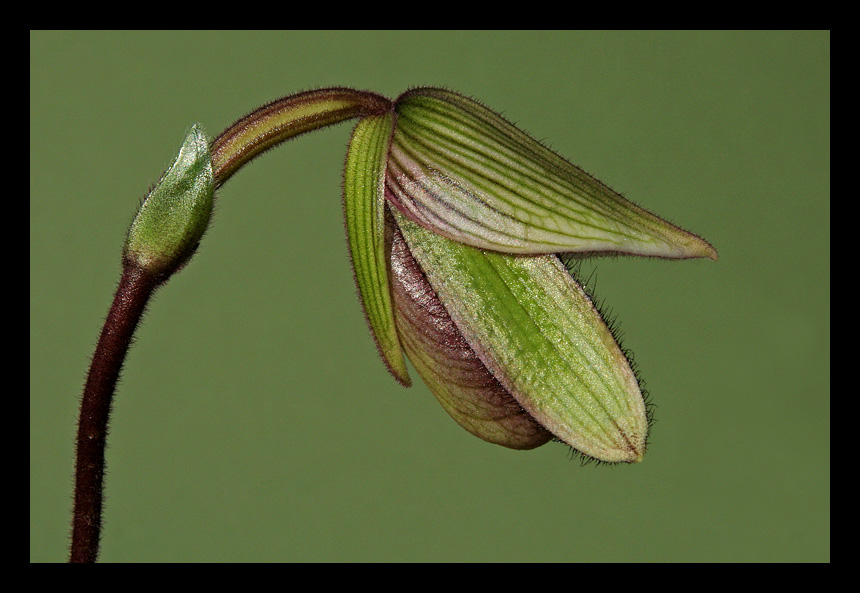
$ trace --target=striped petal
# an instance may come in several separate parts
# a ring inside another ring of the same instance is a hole
[[[344,176],[344,214],[351,259],[356,283],[365,315],[380,354],[389,370],[399,382],[407,386],[411,384],[396,329],[389,282],[384,225],[385,208],[384,191],[384,170],[394,119],[392,112],[381,115],[365,117],[356,125],[349,144]]]
[[[391,253],[392,287],[398,331],[403,348],[425,383],[443,407],[458,424],[474,435],[486,441],[515,449],[531,449],[546,443],[553,435],[531,417],[489,371],[459,331],[428,281],[423,271],[410,253],[402,235],[390,217]]]
[[[607,462],[637,462],[644,454],[648,428],[646,407],[637,381],[628,361],[592,303],[555,255],[520,256],[479,249],[446,239],[415,224],[398,212],[393,213],[410,251],[460,333],[494,377],[534,419],[560,439],[588,456]]]
[[[443,89],[425,88],[407,92],[396,101],[397,124],[390,152],[386,181],[393,203],[405,215],[422,226],[451,239],[478,247],[511,253],[612,252],[672,258],[717,257],[715,249],[703,239],[674,226],[634,204],[549,149],[495,113],[474,100]]]

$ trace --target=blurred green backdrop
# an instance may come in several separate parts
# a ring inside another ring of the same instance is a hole
[[[156,295],[130,354],[115,402],[109,444],[103,561],[830,561],[830,32],[30,32],[30,561],[65,561],[70,527],[73,445],[78,402],[88,361],[118,278],[120,247],[136,205],[174,155],[191,123],[201,122],[211,136],[263,102],[310,87],[348,85],[395,96],[410,86],[441,85],[477,97],[638,203],[713,242],[721,261],[596,260],[596,293],[615,314],[657,408],[649,452],[638,466],[581,466],[557,443],[529,452],[511,451],[474,439],[450,420],[421,382],[403,390],[386,373],[365,327],[347,259],[340,201],[341,168],[352,123],[311,134],[268,153],[231,180],[219,193],[215,221],[193,263]]]

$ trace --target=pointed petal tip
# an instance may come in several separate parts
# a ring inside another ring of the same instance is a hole
[[[617,445],[612,451],[616,457],[615,462],[632,464],[640,462],[643,458],[647,448],[648,422],[647,417],[638,416],[636,424],[630,425],[616,425],[618,430],[617,437]]]
[[[666,257],[670,259],[689,259],[706,258],[716,262],[719,258],[717,251],[710,243],[701,237],[688,231],[681,229],[677,229],[673,236],[669,236],[666,241],[663,248],[655,250],[654,254],[660,257]],[[643,250],[639,255],[650,255],[648,252]]]
[[[389,371],[398,383],[402,386],[407,388],[412,386],[412,381],[404,365],[404,369],[394,369],[387,365]]]
[[[710,249],[710,253],[708,256],[710,260],[715,261],[715,262],[719,260],[719,256],[717,251],[712,246]]]
[[[400,385],[407,388],[412,386],[412,380],[408,372],[405,355],[399,338],[396,329],[392,328],[395,341],[397,342],[384,345],[379,341],[383,334],[377,332],[377,329],[369,323],[369,318],[365,312],[365,316],[371,331],[371,334],[377,347],[377,351],[387,370]]]
[[[717,250],[706,240],[694,234],[695,242],[691,250],[694,255],[691,257],[702,258],[707,258],[713,261],[718,261],[719,257]]]
[[[645,452],[645,447],[644,443],[631,444],[628,440],[623,448],[616,448],[602,451],[600,455],[593,457],[599,461],[610,464],[618,464],[623,463],[632,464],[639,463],[644,458]]]
[[[622,446],[616,449],[618,457],[617,462],[633,464],[642,461],[646,452],[647,444],[647,432],[641,434],[629,433],[619,428],[620,441]]]
[[[715,262],[719,260],[719,256],[717,250],[709,243],[703,239],[697,237],[698,242],[690,252],[692,258],[707,258]]]
[[[644,457],[645,451],[644,446],[639,448],[628,451],[628,457],[622,461],[631,464],[641,462]]]
[[[597,440],[581,435],[570,434],[560,437],[561,431],[556,427],[554,434],[559,441],[568,445],[575,451],[581,454],[586,462],[594,461],[600,464],[614,465],[623,463],[630,464],[639,463],[644,457],[647,447],[647,419],[640,418],[626,429],[621,426],[627,424],[614,422],[614,431]]]

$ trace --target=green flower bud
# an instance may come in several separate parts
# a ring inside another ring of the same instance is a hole
[[[129,229],[124,249],[124,259],[164,280],[180,269],[194,253],[210,222],[214,198],[214,181],[208,141],[199,125],[194,125],[188,134],[176,158],[142,203]]]

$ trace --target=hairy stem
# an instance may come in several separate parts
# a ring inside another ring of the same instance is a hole
[[[70,562],[94,562],[98,555],[102,513],[106,439],[113,395],[121,369],[135,330],[153,291],[178,269],[174,267],[157,273],[157,265],[148,270],[126,258],[123,265],[123,273],[93,357],[81,402],[77,440],[75,498]],[[214,188],[218,188],[246,163],[278,144],[295,136],[356,117],[380,114],[392,109],[393,105],[389,99],[371,92],[337,87],[294,94],[267,104],[236,121],[211,143],[210,151]],[[158,249],[161,237],[149,238]],[[126,256],[132,257],[135,253],[126,251]]]
[[[215,188],[219,187],[247,162],[276,145],[295,136],[353,118],[384,113],[394,107],[389,99],[375,93],[347,88],[335,87],[303,92],[288,96],[267,104],[238,120],[214,140],[210,147],[214,172]]]
[[[74,515],[70,562],[94,562],[98,554],[101,525],[106,440],[111,403],[116,384],[135,329],[153,292],[159,284],[159,278],[132,264],[125,263],[119,284],[93,356],[81,402],[77,439]]]

